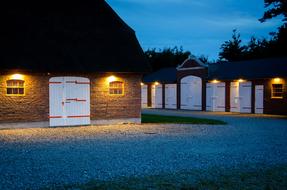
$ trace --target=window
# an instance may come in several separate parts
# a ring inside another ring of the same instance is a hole
[[[109,85],[109,94],[112,95],[123,95],[124,91],[124,84],[123,82],[115,81],[114,82],[110,82]]]
[[[272,84],[272,98],[283,98],[283,84]]]
[[[7,95],[12,96],[23,96],[24,94],[24,81],[22,80],[8,80],[7,82],[6,80],[7,86]]]

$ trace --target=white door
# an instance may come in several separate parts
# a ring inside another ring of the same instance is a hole
[[[181,81],[181,109],[194,110],[202,110],[202,82],[201,78],[194,76],[186,76],[188,77],[184,77]]]
[[[251,101],[252,87],[252,83],[250,82],[242,82],[240,83],[239,84],[239,88],[240,104],[240,112],[243,113],[251,113]]]
[[[177,109],[177,84],[166,84],[165,87],[165,108],[170,109]]]
[[[152,108],[160,108],[164,107],[162,105],[162,85],[160,84],[156,85],[152,85]]]
[[[65,126],[86,125],[90,125],[90,83],[89,79],[80,77],[55,77],[50,79],[49,84],[49,89],[50,111],[50,126]]]
[[[226,88],[225,83],[216,83],[215,85],[214,96],[215,102],[214,107],[214,111],[221,112],[225,112],[225,90]]]
[[[264,112],[264,85],[256,85],[255,88],[255,113],[258,114],[263,114]]]
[[[155,108],[163,108],[163,102],[162,95],[163,97],[162,93],[163,89],[162,85],[156,85],[155,90],[156,88],[155,97]]]
[[[225,83],[207,83],[206,90],[206,110],[209,111],[213,111],[224,112],[225,110]]]
[[[233,112],[240,112],[239,99],[239,82],[231,82],[230,89],[230,111]]]
[[[142,85],[141,88],[141,102],[142,108],[147,108],[148,106],[148,86],[146,85]]]
[[[214,108],[213,101],[214,88],[212,83],[207,83],[206,88],[206,111],[213,111],[213,106]]]

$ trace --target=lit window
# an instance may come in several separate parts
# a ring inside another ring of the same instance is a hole
[[[283,98],[283,84],[272,84],[272,98]]]
[[[123,95],[124,91],[124,84],[123,82],[115,81],[114,82],[110,82],[109,85],[109,94],[114,95]]]
[[[7,88],[7,95],[16,96],[23,96],[24,94],[24,81],[22,80],[8,80],[7,82],[6,80]]]

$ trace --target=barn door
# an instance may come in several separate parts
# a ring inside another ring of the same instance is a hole
[[[177,107],[177,85],[175,84],[166,84],[165,87],[165,108],[170,109],[176,109]]]
[[[50,94],[50,126],[64,126],[85,125],[90,125],[90,83],[89,79],[85,78],[77,77],[55,77],[50,79],[49,96]]]
[[[141,88],[141,102],[142,108],[147,108],[148,106],[148,95],[147,97],[148,93],[148,86],[146,85],[142,85]]]
[[[264,110],[264,86],[262,85],[256,85],[255,88],[255,113],[258,114],[263,114]]]
[[[155,88],[155,108],[159,108],[159,109],[163,108],[163,104],[162,97],[163,86],[160,84],[158,85],[156,85]]]
[[[224,112],[225,110],[225,83],[207,83],[206,90],[206,110],[209,111],[215,111]]]
[[[231,82],[230,89],[230,111],[233,112],[240,112],[239,95],[239,83],[237,82]]]
[[[212,100],[214,88],[212,83],[207,83],[206,88],[206,111],[213,111],[213,106],[214,108],[213,103],[213,98]]]
[[[240,104],[240,112],[243,113],[251,113],[251,96],[252,90],[251,92],[252,87],[252,83],[250,82],[242,82],[241,84],[240,82],[239,88]]]
[[[223,112],[225,112],[225,83],[217,83],[215,84],[214,95],[215,102],[214,105],[214,111]]]
[[[181,109],[196,110],[202,110],[202,82],[201,78],[194,76],[186,76],[188,77],[184,77],[181,81]]]

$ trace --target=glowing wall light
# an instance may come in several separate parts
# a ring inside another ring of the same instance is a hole
[[[24,80],[24,75],[20,74],[14,74],[12,75],[11,75],[10,79],[15,80]]]
[[[242,79],[239,79],[238,82],[241,83],[246,81]]]
[[[109,76],[107,79],[107,81],[110,82],[108,83],[113,82],[117,80],[117,77],[116,77],[112,75],[113,76]]]
[[[154,85],[156,85],[156,86],[160,84],[159,82],[155,82]]]
[[[215,79],[210,82],[212,83],[218,83],[221,82]]]
[[[273,79],[275,83],[281,83],[281,78],[275,78]]]

